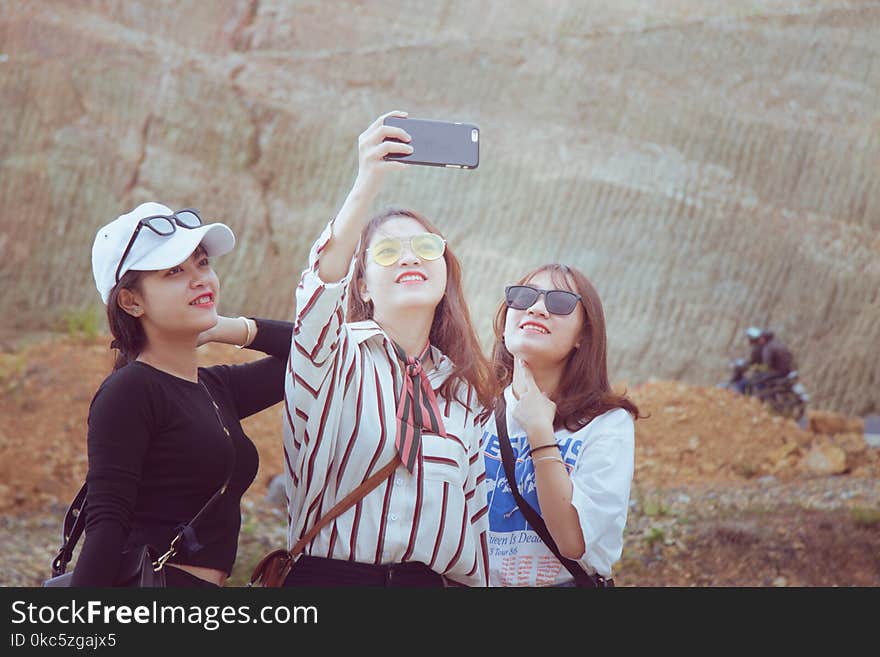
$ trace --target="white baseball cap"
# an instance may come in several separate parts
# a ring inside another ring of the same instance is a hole
[[[234,248],[235,238],[230,228],[220,223],[201,225],[195,228],[186,228],[174,223],[174,231],[169,235],[160,235],[143,225],[119,269],[120,261],[134,233],[142,219],[154,216],[172,217],[174,213],[167,206],[153,202],[146,202],[99,229],[92,248],[92,265],[95,282],[103,302],[107,303],[110,292],[117,283],[116,274],[118,267],[120,279],[128,270],[153,271],[169,268],[184,262],[201,243],[209,256],[220,256]]]

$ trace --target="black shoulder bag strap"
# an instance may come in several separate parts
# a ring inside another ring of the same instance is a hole
[[[507,429],[506,420],[506,404],[502,393],[495,410],[496,426],[504,470],[511,492],[519,508],[529,524],[539,536],[555,556],[572,575],[578,587],[605,587],[609,584],[605,578],[598,574],[594,576],[587,573],[577,562],[562,556],[545,523],[535,509],[521,496],[515,479],[514,456]]]
[[[62,527],[62,544],[52,563],[52,576],[56,577],[65,573],[67,565],[72,558],[75,547],[85,528],[87,512],[87,483],[83,483],[67,510]],[[175,535],[171,542],[168,550],[158,558],[157,564],[160,569],[169,558],[179,553],[191,555],[199,551],[203,547],[198,541],[193,524],[201,519],[208,509],[214,505],[225,492],[231,479],[234,466],[234,462],[222,485],[195,515],[189,522],[177,526]],[[206,386],[202,383],[211,401],[217,418],[226,436],[230,435],[228,430],[220,415],[218,406]]]
[[[62,545],[52,563],[52,576],[54,577],[65,573],[67,565],[72,558],[74,550],[85,528],[87,513],[86,503],[87,489],[87,483],[84,483],[71,503],[65,515],[62,531]],[[183,539],[187,554],[193,554],[203,547],[198,543],[193,526],[216,501],[222,496],[229,482],[229,476],[225,482],[199,511],[188,523],[178,526],[176,534],[170,544],[169,550],[158,559],[158,565],[162,566],[169,558],[182,551],[178,544]]]
[[[52,562],[52,577],[58,576],[65,573],[67,565],[72,558],[74,550],[85,528],[87,513],[86,497],[87,493],[87,482],[83,484],[68,508],[64,518],[62,530],[62,544],[56,556]],[[168,551],[159,558],[159,565],[163,565],[168,559],[182,550],[178,543],[183,539],[187,553],[192,554],[198,551],[202,547],[197,541],[193,527],[194,523],[218,500],[225,490],[229,482],[229,478],[188,523],[178,526],[176,534],[172,540]]]

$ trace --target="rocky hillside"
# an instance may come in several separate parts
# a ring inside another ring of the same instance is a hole
[[[654,377],[708,385],[725,377],[726,360],[743,350],[742,328],[769,323],[794,350],[803,379],[818,406],[855,416],[878,411],[880,320],[880,66],[880,2],[833,0],[760,0],[748,3],[564,1],[550,3],[468,2],[281,2],[277,0],[84,2],[6,0],[0,20],[0,307],[0,328],[17,331],[52,326],[73,314],[98,314],[88,254],[96,228],[145,199],[200,208],[208,219],[226,221],[239,237],[236,251],[216,263],[224,281],[223,312],[289,317],[295,283],[311,241],[341,202],[355,172],[355,137],[379,112],[402,107],[414,116],[474,121],[482,128],[481,165],[473,172],[413,168],[391,180],[381,202],[413,206],[438,222],[463,262],[473,314],[485,339],[503,285],[539,263],[559,259],[584,269],[607,305],[613,375],[636,384]]]

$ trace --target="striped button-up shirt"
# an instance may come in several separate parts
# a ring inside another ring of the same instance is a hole
[[[331,284],[322,282],[318,275],[320,253],[331,237],[332,222],[311,249],[309,262],[296,292],[297,310],[290,361],[285,386],[284,458],[287,497],[290,547],[332,507],[395,456],[396,401],[402,389],[402,371],[389,338],[375,321],[346,323],[347,291],[354,263],[343,280]],[[460,397],[467,403],[437,395],[446,438],[423,431],[421,454],[412,474],[399,464],[393,476],[328,525],[305,547],[304,554],[374,564],[421,562],[455,582],[471,586],[486,586],[488,566],[487,532],[488,522],[484,464],[480,449],[481,432],[476,393],[462,383]],[[451,373],[453,363],[433,346],[430,356],[436,367],[426,374],[435,392]]]

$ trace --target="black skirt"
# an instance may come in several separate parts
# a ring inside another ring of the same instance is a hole
[[[406,587],[446,587],[445,578],[420,562],[409,562],[377,565],[302,555],[293,566],[284,583],[284,587],[383,587],[387,588]]]

